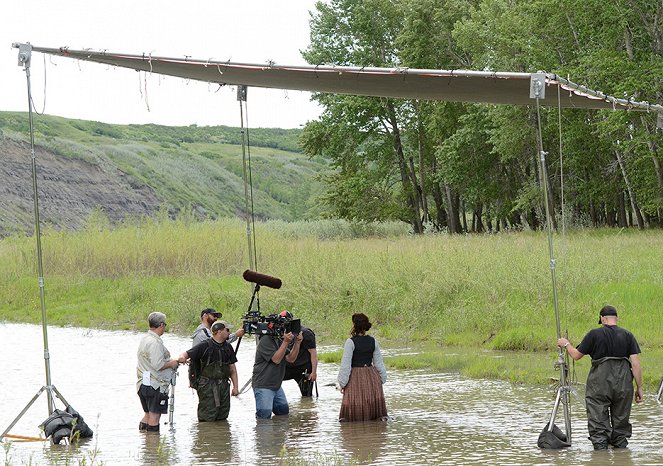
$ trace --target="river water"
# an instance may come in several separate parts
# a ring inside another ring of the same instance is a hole
[[[337,420],[342,395],[332,387],[339,365],[319,364],[318,398],[302,399],[294,381],[283,382],[291,410],[290,416],[257,422],[254,417],[255,408],[252,390],[232,400],[228,422],[198,423],[196,416],[197,397],[186,384],[186,368],[182,366],[176,390],[173,426],[165,424],[169,415],[162,416],[161,436],[137,432],[142,412],[135,388],[135,362],[141,333],[53,327],[48,329],[52,383],[94,431],[94,438],[80,442],[79,446],[52,445],[48,442],[4,442],[5,464],[100,464],[108,465],[197,464],[292,464],[372,464],[381,465],[432,464],[520,464],[525,465],[564,464],[663,464],[663,448],[660,441],[663,407],[655,401],[654,394],[647,394],[644,403],[633,407],[634,434],[628,450],[594,452],[587,436],[582,393],[572,400],[573,446],[560,451],[540,450],[535,443],[548,418],[555,393],[543,387],[512,385],[506,382],[466,379],[454,374],[431,374],[425,371],[390,371],[385,393],[391,421],[341,425]],[[6,361],[0,376],[0,433],[8,426],[45,383],[42,326],[0,323],[0,352]],[[11,431],[14,435],[39,436],[38,426],[47,416],[46,393],[42,394]],[[255,347],[254,339],[245,338],[240,345],[238,368],[240,387],[250,377]],[[191,339],[165,333],[163,340],[173,356],[189,348]]]

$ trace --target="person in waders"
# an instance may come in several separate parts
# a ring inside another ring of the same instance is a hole
[[[372,325],[364,313],[352,314],[353,327],[351,333],[351,337],[346,340],[337,382],[343,394],[342,402],[339,417],[339,421],[343,422],[379,420],[388,420],[386,404],[382,385],[386,383],[387,375],[378,343],[373,337],[366,334]]]
[[[230,407],[230,396],[238,396],[238,378],[235,364],[238,360],[231,346],[227,341],[230,334],[230,325],[222,321],[216,321],[211,327],[212,336],[208,339],[181,354],[178,359],[179,363],[184,363],[188,360],[195,376],[191,384],[197,391],[199,401],[197,411],[198,420],[204,422],[224,420],[228,418]],[[232,382],[232,391],[229,387]]]
[[[586,384],[586,406],[588,421],[589,438],[596,450],[606,449],[610,446],[617,448],[625,448],[632,433],[632,426],[629,421],[632,403],[634,396],[633,379],[636,383],[635,400],[637,404],[643,401],[642,372],[639,357],[640,349],[635,337],[629,331],[617,326],[617,311],[613,306],[607,305],[600,310],[599,322],[602,326],[587,333],[576,349],[566,338],[558,338],[558,346],[565,349],[575,361],[580,359],[588,353],[593,361]]]
[[[160,312],[151,312],[148,317],[149,330],[141,340],[137,352],[137,391],[144,413],[143,417],[139,424],[139,432],[159,432],[160,416],[168,412],[168,392],[173,372],[178,368],[178,361],[170,358],[170,353],[165,347],[161,338],[166,329],[166,315]]]

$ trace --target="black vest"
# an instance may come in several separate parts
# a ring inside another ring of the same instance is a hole
[[[369,336],[355,336],[351,338],[355,346],[353,354],[351,366],[354,367],[358,367],[371,366],[373,361],[373,355],[375,348],[375,341],[373,337]]]

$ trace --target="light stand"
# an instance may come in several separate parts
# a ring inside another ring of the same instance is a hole
[[[560,371],[560,381],[550,419],[540,436],[538,444],[542,448],[556,448],[567,447],[571,445],[571,426],[569,396],[570,392],[570,386],[567,379],[568,373],[568,367],[563,349],[558,347],[558,356],[557,365]],[[530,86],[530,98],[536,99],[537,127],[537,144],[540,156],[539,160],[545,209],[552,285],[553,300],[556,322],[557,339],[561,338],[561,330],[558,301],[556,275],[556,262],[554,254],[552,231],[553,227],[552,214],[550,210],[548,191],[548,175],[546,163],[546,153],[543,148],[539,100],[545,98],[545,74],[540,72],[532,75]],[[565,429],[565,435],[555,426],[554,422],[561,402],[563,406]]]
[[[33,195],[34,203],[34,215],[35,229],[34,234],[36,238],[37,250],[37,263],[38,269],[42,327],[43,335],[46,385],[42,386],[36,394],[2,434],[0,441],[28,410],[44,390],[47,395],[48,415],[52,414],[55,408],[54,396],[58,397],[66,406],[70,406],[51,381],[50,358],[48,343],[48,339],[45,302],[41,239],[37,181],[37,169],[35,152],[30,75],[30,67],[32,48],[30,44],[16,44],[12,46],[19,49],[18,60],[18,65],[24,67],[26,73],[29,110],[29,124],[31,151]]]

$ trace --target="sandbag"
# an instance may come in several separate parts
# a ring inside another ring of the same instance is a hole
[[[80,438],[88,438],[93,436],[93,432],[84,421],[82,416],[70,406],[67,406],[65,411],[56,408],[47,419],[39,426],[44,432],[46,439],[50,437],[54,444],[59,444],[64,437],[70,438],[75,435]]]
[[[546,449],[559,449],[572,446],[567,440],[567,437],[554,423],[552,431],[548,430],[549,423],[544,428],[538,438],[537,445],[539,448]]]

